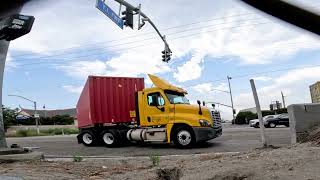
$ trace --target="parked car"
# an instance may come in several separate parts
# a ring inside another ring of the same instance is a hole
[[[252,119],[254,120],[250,120],[249,123],[250,127],[259,128],[259,119]]]
[[[272,128],[274,126],[273,121],[270,121],[276,119],[281,115],[268,115],[263,117],[263,121],[265,126],[266,127],[271,124]],[[255,120],[250,120],[249,123],[250,127],[259,128],[259,119],[253,119]]]
[[[265,127],[270,128],[274,128],[279,125],[283,125],[287,127],[289,127],[289,118],[288,114],[282,114],[278,115],[272,118],[268,118],[265,123]]]

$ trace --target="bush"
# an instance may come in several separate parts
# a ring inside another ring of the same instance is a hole
[[[239,112],[236,117],[235,122],[235,124],[248,124],[250,120],[255,119],[257,118],[257,114],[250,112]]]

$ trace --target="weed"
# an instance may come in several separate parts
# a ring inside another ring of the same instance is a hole
[[[73,162],[80,162],[84,159],[80,156],[78,155],[73,155]]]
[[[156,153],[154,154],[149,155],[150,160],[152,163],[152,164],[154,167],[159,165],[160,159],[159,154]]]

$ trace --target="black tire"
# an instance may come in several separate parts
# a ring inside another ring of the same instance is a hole
[[[115,147],[119,145],[120,143],[120,136],[118,131],[116,130],[104,130],[101,134],[101,140],[106,147]]]
[[[286,127],[289,127],[289,124],[285,124]]]
[[[275,123],[271,122],[269,124],[268,122],[268,127],[273,128],[275,128],[277,125]]]
[[[173,135],[173,141],[175,145],[179,148],[190,148],[194,145],[196,141],[194,133],[192,129],[187,127],[180,127],[176,129],[175,128]]]
[[[85,130],[81,132],[79,136],[80,142],[86,146],[92,146],[96,144],[97,143],[97,139],[93,132],[89,130]]]
[[[254,127],[255,128],[259,128],[259,123],[256,123]]]

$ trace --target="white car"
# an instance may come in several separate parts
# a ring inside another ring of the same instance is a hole
[[[250,120],[249,123],[250,127],[260,128],[259,127],[259,119],[252,119],[254,120]]]
[[[259,119],[252,119],[254,120],[250,120],[249,123],[250,127],[259,128]],[[266,125],[267,120],[272,119],[274,119],[278,116],[280,115],[266,115],[268,116],[264,116],[263,119],[264,125]]]

